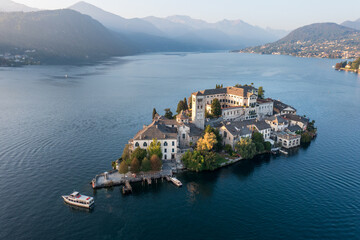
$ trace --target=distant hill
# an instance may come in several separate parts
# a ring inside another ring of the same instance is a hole
[[[52,11],[41,11],[24,13],[22,12],[0,13],[0,52],[19,52],[27,50],[37,50],[32,55],[43,62],[53,63],[64,62],[83,62],[101,59],[111,56],[125,55],[135,53],[136,50],[133,45],[126,37],[119,35],[115,35],[98,22],[90,17],[71,10],[56,10]]]
[[[90,16],[100,22],[105,26],[111,30],[119,32],[141,33],[145,34],[149,34],[157,36],[163,35],[161,31],[155,27],[155,26],[148,22],[138,18],[128,19],[119,16],[103,10],[95,6],[85,2],[81,1],[69,7],[71,9]]]
[[[142,18],[151,23],[164,33],[168,37],[176,39],[180,41],[186,41],[203,42],[203,44],[209,44],[213,46],[217,46],[218,48],[225,49],[248,46],[265,43],[279,39],[278,35],[266,30],[246,23],[240,20],[229,21],[231,20],[225,20],[214,23],[209,23],[205,21],[197,19],[194,19],[188,16],[177,15],[164,18],[152,17]]]
[[[299,41],[307,41],[316,42],[327,41],[345,39],[354,36],[352,35],[359,32],[357,30],[342,26],[335,23],[316,23],[302,27],[301,27],[293,31],[285,37],[279,40],[277,43],[291,43]]]
[[[29,7],[23,4],[21,4],[14,2],[10,0],[0,0],[0,12],[25,12],[38,11],[39,9]]]
[[[285,37],[273,43],[266,44],[261,46],[247,48],[240,51],[241,52],[245,52],[267,54],[278,54],[291,55],[305,57],[345,58],[348,58],[360,55],[360,31],[333,23],[317,23],[298,28],[290,33]]]
[[[127,19],[103,10],[95,6],[85,2],[79,2],[69,7],[71,9],[90,16],[102,24],[109,29],[125,37],[135,45],[137,51],[144,52],[171,51],[191,51],[204,49],[213,49],[204,42],[198,43],[183,41],[180,39],[176,39],[170,38],[150,22],[139,18]]]
[[[360,30],[360,18],[354,21],[346,21],[341,24],[343,26],[344,26],[355,29]]]

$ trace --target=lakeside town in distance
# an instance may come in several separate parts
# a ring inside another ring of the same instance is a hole
[[[92,181],[93,188],[98,188],[124,184],[130,188],[130,182],[146,181],[151,184],[151,179],[169,178],[175,173],[181,170],[200,171],[213,170],[234,163],[243,159],[250,159],[259,154],[277,153],[287,154],[292,149],[296,149],[302,144],[308,145],[316,136],[317,130],[314,125],[315,121],[297,114],[297,109],[278,100],[264,97],[264,91],[263,87],[256,88],[252,85],[237,85],[230,87],[225,87],[217,84],[215,89],[208,89],[192,93],[190,98],[179,101],[177,109],[177,115],[173,115],[170,109],[165,109],[165,116],[160,116],[154,107],[152,124],[146,125],[128,142],[123,151],[122,157],[111,163],[114,170],[97,175]]]

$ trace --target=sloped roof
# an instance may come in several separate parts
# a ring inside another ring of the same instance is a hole
[[[249,97],[254,94],[251,92],[257,90],[255,87],[249,86],[243,86],[241,87],[230,87],[214,89],[208,89],[200,91],[193,93],[193,95],[198,96],[214,95],[217,94],[230,94],[238,96],[247,97]]]
[[[274,112],[280,113],[280,112],[289,107],[290,108],[294,109],[296,112],[296,109],[295,108],[280,101],[276,100],[274,100]]]
[[[176,128],[168,127],[164,124],[160,123],[157,119],[150,124],[151,125],[146,126],[135,135],[133,139],[136,140],[150,140],[154,138],[157,138],[158,140],[171,139],[177,139],[177,130]]]
[[[290,114],[287,114],[283,115],[284,118],[290,120],[304,123],[308,123],[309,121],[309,119],[298,115]]]

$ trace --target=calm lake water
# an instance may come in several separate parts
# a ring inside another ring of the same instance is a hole
[[[334,71],[331,67],[337,60],[296,58],[287,56],[270,56],[224,53],[192,53],[188,54],[163,54],[143,55],[121,58],[94,66],[35,66],[19,68],[0,68],[0,239],[226,239],[360,239],[360,77],[355,74]],[[95,175],[111,168],[111,162],[121,155],[124,144],[145,124],[150,123],[153,106],[162,114],[164,108],[171,107],[175,113],[177,102],[197,90],[215,87],[219,82],[225,86],[249,83],[264,87],[267,96],[282,100],[296,107],[299,114],[304,114],[316,120],[319,136],[309,147],[300,149],[290,156],[264,157],[242,162],[217,171],[198,174],[184,173],[177,177],[185,184],[179,189],[165,181],[146,188],[136,184],[133,195],[123,196],[118,187],[93,191],[89,183]],[[64,204],[61,195],[70,193],[73,189],[95,197],[96,208],[91,212],[74,209]]]

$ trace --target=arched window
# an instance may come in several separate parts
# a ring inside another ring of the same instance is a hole
[[[139,147],[139,143],[137,141],[135,144],[135,147]]]
[[[164,146],[168,146],[168,144],[165,140],[164,145]]]
[[[147,143],[145,141],[143,144],[144,147],[147,147]]]

